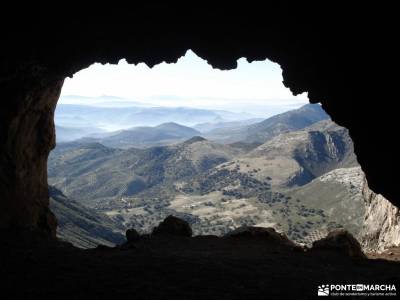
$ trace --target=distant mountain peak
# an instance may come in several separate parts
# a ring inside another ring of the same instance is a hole
[[[299,108],[298,111],[310,110],[316,112],[323,113],[321,114],[326,114],[326,113],[320,104],[316,103],[316,104],[311,103],[307,103]]]
[[[191,128],[187,126],[186,126],[173,122],[165,122],[167,123],[163,123],[154,127],[159,128],[165,128],[169,127],[184,128]]]

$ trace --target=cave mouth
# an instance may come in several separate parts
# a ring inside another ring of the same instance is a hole
[[[337,123],[348,128],[356,146],[355,151],[372,189],[398,206],[399,190],[396,182],[398,161],[397,148],[393,146],[393,138],[397,124],[397,110],[392,109],[396,85],[389,85],[390,76],[379,76],[391,69],[395,55],[388,50],[386,36],[378,33],[389,31],[388,38],[394,26],[388,26],[384,23],[370,23],[369,13],[359,13],[361,7],[321,6],[302,3],[295,5],[280,3],[269,7],[267,18],[265,10],[251,7],[211,7],[199,5],[196,9],[166,5],[142,4],[133,10],[99,6],[81,7],[63,7],[64,15],[57,11],[47,12],[48,6],[35,5],[23,11],[19,6],[9,12],[14,22],[4,21],[5,36],[1,59],[1,86],[3,99],[10,99],[1,111],[0,137],[2,141],[0,151],[2,161],[0,188],[3,198],[0,211],[0,228],[38,229],[54,237],[56,225],[54,217],[48,209],[47,157],[55,142],[53,113],[65,78],[96,62],[115,63],[124,56],[129,63],[145,62],[151,67],[164,61],[173,63],[190,48],[215,67],[226,69],[236,68],[238,57],[245,57],[252,61],[268,58],[280,65],[283,71],[284,83],[295,94],[307,92],[311,103],[321,102],[323,107]],[[377,99],[387,99],[387,105],[376,105]],[[380,57],[373,63],[364,63],[372,57]],[[376,13],[376,8],[366,8],[366,12]],[[371,43],[377,33],[376,43]]]
[[[114,63],[124,57],[130,63],[144,62],[151,67],[163,61],[175,62],[189,47],[216,68],[235,69],[238,57],[247,57],[250,61],[268,58],[282,66],[284,83],[294,93],[307,92],[311,103],[320,102],[336,123],[349,129],[359,161],[373,190],[400,207],[400,195],[397,181],[399,161],[398,150],[394,143],[398,125],[398,114],[394,97],[398,92],[391,72],[398,56],[395,45],[394,9],[381,6],[326,4],[277,2],[264,9],[250,4],[245,6],[205,4],[181,6],[147,4],[143,2],[132,9],[113,3],[107,6],[91,4],[52,6],[35,3],[28,7],[19,5],[6,11],[12,22],[2,17],[3,41],[0,58],[0,87],[4,101],[0,121],[0,187],[2,198],[0,202],[0,228],[5,231],[35,229],[55,238],[56,221],[49,209],[47,166],[49,152],[55,145],[53,113],[65,78],[95,62]],[[8,252],[16,257],[4,260],[6,279],[3,292],[33,294],[69,293],[102,294],[140,294],[149,290],[148,298],[161,298],[169,294],[200,297],[212,295],[236,298],[267,294],[277,298],[282,296],[315,295],[320,285],[332,282],[360,282],[373,283],[398,280],[398,266],[376,261],[348,263],[305,255],[309,260],[302,262],[294,252],[277,259],[266,260],[262,247],[243,258],[242,268],[232,259],[220,264],[221,255],[207,257],[210,267],[190,263],[186,257],[175,260],[161,252],[159,257],[165,257],[166,265],[149,251],[150,260],[155,262],[154,268],[143,268],[143,263],[133,264],[131,258],[114,265],[100,250],[98,261],[84,255],[60,255],[58,261],[46,253],[41,259],[27,247],[25,256],[14,245]],[[370,213],[377,213],[370,220],[375,230],[370,236],[381,239],[380,230],[399,224],[399,212],[388,205],[386,210],[369,191],[366,196],[371,200]],[[379,14],[385,17],[382,22],[373,22]],[[322,270],[321,265],[329,265],[329,272]],[[117,289],[109,289],[114,282]],[[10,242],[5,235],[4,244]],[[132,257],[143,258],[133,253]]]
[[[124,231],[132,228],[143,234],[148,233],[169,215],[180,217],[189,223],[195,235],[213,235],[222,236],[241,226],[272,227],[298,243],[308,245],[335,229],[344,228],[357,236],[361,230],[363,214],[365,209],[361,194],[364,176],[356,160],[351,139],[346,129],[335,124],[319,104],[309,104],[306,94],[295,96],[282,84],[281,70],[278,64],[265,60],[250,63],[244,58],[238,60],[236,69],[228,71],[214,69],[189,49],[175,64],[163,63],[150,68],[143,64],[131,65],[122,59],[117,65],[95,64],[77,73],[65,81],[55,115],[57,147],[50,153],[48,161],[48,179],[50,195],[50,207],[58,219],[58,236],[82,248],[94,247],[99,244],[112,245],[124,242]]]

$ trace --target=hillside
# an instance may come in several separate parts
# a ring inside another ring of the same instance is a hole
[[[358,238],[363,225],[366,205],[362,192],[365,176],[360,167],[358,166],[347,168],[339,168],[331,171],[316,178],[304,186],[297,187],[285,193],[292,199],[298,199],[300,203],[306,207],[313,207],[324,211],[326,223],[319,227],[314,227],[312,231],[308,233],[304,240],[310,243],[317,238],[323,236],[331,229],[337,227],[344,227]]]
[[[56,216],[58,221],[57,236],[63,240],[70,242],[76,246],[82,248],[94,248],[99,244],[111,246],[125,242],[125,238],[124,234],[125,228],[120,222],[115,221],[103,214],[81,205],[77,202],[66,197],[62,192],[51,186],[49,186],[50,200],[50,208]]]
[[[238,128],[249,125],[257,123],[262,121],[265,119],[259,118],[253,118],[249,119],[236,121],[224,122],[210,122],[197,124],[191,127],[203,133],[205,133],[218,129],[226,129],[233,130],[234,128]]]
[[[258,123],[242,126],[236,126],[217,128],[207,132],[203,135],[208,139],[226,143],[232,143],[242,141],[251,143],[252,142],[259,142],[263,143],[276,136],[283,133],[294,131],[302,129],[322,120],[326,120],[330,118],[321,107],[319,104],[307,104],[298,109],[293,110],[280,114],[276,115]]]
[[[179,212],[193,215],[200,219],[197,224],[192,225],[194,229],[204,233],[220,234],[240,225],[272,226],[287,233],[291,238],[301,241],[313,231],[325,232],[327,228],[333,228],[340,225],[345,227],[356,234],[361,226],[362,214],[360,195],[354,196],[344,183],[338,183],[327,180],[331,171],[344,170],[342,174],[349,174],[350,181],[359,189],[359,176],[352,176],[353,167],[357,165],[350,139],[346,130],[330,121],[323,121],[303,130],[282,134],[249,152],[230,161],[221,164],[181,184],[179,190],[169,207]],[[332,212],[348,203],[349,211],[342,210],[343,219],[339,218]],[[315,191],[324,191],[323,196]],[[322,196],[317,202],[316,195]],[[358,199],[356,205],[352,200]]]
[[[182,193],[177,195],[168,207],[180,213],[194,215],[198,220],[192,225],[197,233],[208,234],[223,234],[232,229],[244,225],[268,227],[274,227],[279,231],[284,232],[294,241],[310,246],[314,240],[322,238],[332,229],[344,227],[357,237],[363,226],[364,215],[366,207],[362,192],[364,175],[359,167],[336,169],[317,178],[303,186],[279,192],[266,185],[258,184],[259,182],[251,177],[241,181],[236,181],[236,185],[229,184],[231,180],[221,181],[211,189],[202,191],[198,194],[192,194]],[[232,175],[224,174],[224,177],[233,179]],[[211,176],[210,181],[215,181],[215,177]]]
[[[271,185],[279,187],[283,187],[300,186],[325,173],[337,168],[357,166],[357,162],[353,150],[353,145],[346,129],[335,124],[331,121],[325,120],[317,123],[305,129],[281,134],[275,137],[242,156],[237,157],[233,162],[224,164],[217,167],[218,170],[226,170],[231,171],[236,170],[240,173],[250,175],[260,181],[268,180]]]
[[[146,197],[152,194],[150,190],[159,185],[165,190],[171,189],[176,182],[185,178],[190,178],[240,154],[241,150],[225,145],[216,144],[199,137],[194,137],[188,141],[172,146],[154,147],[147,149],[138,149],[132,148],[127,150],[113,149],[97,143],[85,144],[75,142],[62,144],[51,153],[48,162],[49,183],[57,187],[70,197],[92,206],[96,203],[104,203],[104,200],[114,200],[138,195],[147,192]]]
[[[195,136],[200,135],[200,132],[194,129],[173,122],[169,122],[153,127],[145,126],[141,127],[137,127],[130,129],[107,133],[104,137],[96,138],[84,138],[79,141],[82,142],[95,142],[100,143],[108,147],[117,148],[132,148],[130,147],[142,148],[172,144],[180,142]]]

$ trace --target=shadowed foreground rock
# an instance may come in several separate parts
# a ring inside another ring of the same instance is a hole
[[[365,254],[363,253],[360,245],[358,241],[347,231],[342,229],[338,229],[333,231],[328,234],[328,236],[320,240],[314,242],[311,251],[326,250],[343,254],[347,255],[353,258],[366,258]]]
[[[274,243],[288,246],[293,247],[299,247],[295,243],[288,239],[288,238],[285,234],[279,233],[273,228],[269,227],[269,228],[250,226],[243,226],[238,228],[237,228],[232,231],[228,233],[223,237],[228,238],[259,238],[267,240]]]
[[[189,224],[185,221],[174,216],[170,215],[156,227],[153,230],[152,235],[154,236],[167,235],[176,236],[191,237],[192,235],[192,230]]]
[[[126,238],[128,243],[130,243],[138,241],[140,239],[140,235],[135,229],[131,228],[131,229],[126,230]]]
[[[189,237],[156,235],[149,238],[140,238],[132,247],[100,248],[87,250],[78,249],[67,243],[61,243],[50,239],[40,242],[40,238],[33,238],[32,233],[24,238],[15,234],[4,232],[0,246],[0,271],[2,295],[11,295],[10,299],[47,299],[50,294],[55,299],[100,299],[108,297],[112,299],[207,299],[289,299],[310,298],[316,296],[318,285],[329,283],[358,283],[363,282],[375,284],[400,284],[400,263],[365,259],[355,260],[343,255],[338,255],[333,251],[295,251],[290,247],[271,242],[264,238],[219,238],[215,236],[203,236]]]

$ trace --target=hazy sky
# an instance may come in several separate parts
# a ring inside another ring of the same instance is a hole
[[[131,101],[148,103],[158,106],[182,106],[240,111],[258,114],[267,112],[274,113],[296,108],[308,102],[307,95],[293,96],[289,90],[283,86],[280,66],[267,60],[248,63],[245,58],[239,59],[237,69],[226,71],[214,69],[189,49],[185,56],[181,57],[176,64],[161,63],[151,69],[144,64],[132,65],[123,60],[117,65],[102,65],[97,63],[75,74],[73,78],[66,79],[62,92],[60,103],[94,104],[104,99],[95,99],[85,100],[64,96],[75,95],[90,97],[111,96],[123,98],[123,101]]]

